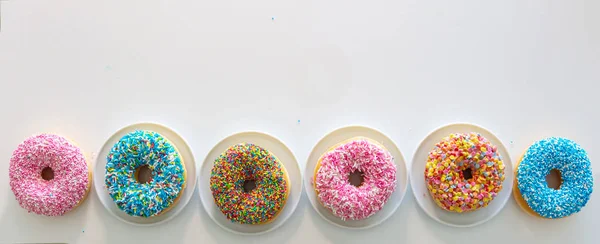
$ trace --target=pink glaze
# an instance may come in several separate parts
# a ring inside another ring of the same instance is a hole
[[[381,210],[396,188],[396,166],[390,153],[365,139],[360,139],[344,144],[325,154],[321,157],[321,165],[316,174],[314,182],[320,202],[336,216],[342,219],[359,220],[367,218]],[[361,185],[357,187],[350,184],[349,175],[356,171],[362,172],[364,181]]]
[[[9,174],[11,188],[20,206],[29,211],[37,214],[49,216],[60,216],[73,209],[85,197],[89,182],[88,173],[88,167],[83,152],[60,135],[42,134],[27,139],[18,146],[10,159]],[[54,171],[54,178],[47,181],[41,178],[41,171],[48,166]]]

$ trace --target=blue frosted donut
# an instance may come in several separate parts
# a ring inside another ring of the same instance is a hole
[[[164,137],[155,132],[138,130],[127,134],[114,145],[107,156],[105,183],[110,195],[118,207],[131,216],[149,217],[158,215],[167,211],[176,204],[185,187],[186,173],[183,160],[174,145]],[[146,183],[139,183],[135,176],[137,168],[147,165],[152,172],[151,182]]]
[[[540,216],[546,218],[559,218],[566,217],[580,211],[585,206],[588,201],[593,189],[593,179],[590,161],[585,150],[573,141],[563,138],[552,137],[537,142],[530,146],[523,156],[517,168],[516,184],[522,198],[531,210]],[[554,169],[559,171],[563,182],[558,190],[548,187],[545,177]]]

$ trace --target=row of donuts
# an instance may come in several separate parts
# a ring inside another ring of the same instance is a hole
[[[516,200],[528,214],[545,218],[563,218],[578,212],[586,205],[593,190],[593,181],[590,161],[583,147],[566,138],[551,137],[535,142],[526,150],[513,170],[509,155],[503,145],[491,132],[476,126],[466,129],[449,125],[439,129],[426,138],[432,145],[425,145],[427,153],[420,157],[415,154],[412,166],[414,172],[411,179],[416,198],[422,207],[421,201],[433,203],[441,210],[458,216],[483,209],[491,205],[501,192],[511,189]],[[343,139],[332,139],[307,166],[315,166],[306,170],[313,176],[307,184],[322,207],[343,222],[364,220],[372,217],[385,208],[394,208],[398,206],[386,207],[395,192],[401,200],[408,184],[407,167],[397,162],[404,160],[395,144],[382,134],[378,137],[368,133],[347,133]],[[168,212],[177,205],[187,187],[195,188],[196,179],[189,179],[190,164],[194,164],[193,156],[184,156],[181,150],[188,147],[182,139],[174,143],[174,135],[168,135],[133,124],[128,130],[121,130],[107,142],[107,150],[101,151],[96,161],[102,168],[102,185],[118,209],[129,216],[136,218],[154,218]],[[212,196],[212,202],[227,220],[234,224],[247,225],[268,224],[275,220],[289,203],[293,179],[280,158],[269,145],[246,140],[233,142],[213,158],[207,159],[212,162],[207,186]],[[49,216],[60,216],[74,209],[82,203],[91,189],[93,171],[82,150],[65,137],[53,134],[40,134],[28,138],[17,146],[10,160],[9,172],[10,186],[20,206],[29,212]],[[559,173],[557,186],[549,186],[545,177],[554,172]],[[426,187],[429,197],[420,198],[414,189],[416,185]]]

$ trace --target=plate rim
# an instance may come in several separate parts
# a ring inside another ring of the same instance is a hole
[[[217,146],[231,138],[246,134],[254,134],[272,139],[283,146],[284,150],[288,151],[295,161],[294,165],[298,170],[300,178],[300,188],[298,192],[299,196],[297,201],[291,203],[292,204],[292,209],[290,215],[286,217],[278,224],[269,229],[263,231],[252,233],[236,231],[225,226],[218,222],[209,212],[205,205],[205,200],[204,200],[201,187],[195,190],[198,194],[200,198],[200,203],[203,209],[213,222],[226,231],[239,235],[248,236],[259,236],[273,231],[284,225],[293,215],[302,197],[302,193],[304,190],[304,186],[302,178],[303,177],[301,168],[295,154],[293,152],[282,140],[266,132],[257,130],[242,130],[244,131],[235,132],[228,135],[219,140],[208,152],[205,156],[198,170],[197,178],[200,183],[200,180],[202,169],[209,158],[210,155],[215,151]],[[206,200],[214,204],[213,198]],[[286,201],[286,206],[290,203]],[[277,216],[278,218],[283,216]]]
[[[377,129],[364,125],[354,124],[338,127],[330,131],[320,138],[313,146],[310,152],[307,157],[306,162],[304,169],[304,174],[306,175],[309,165],[309,161],[310,157],[313,153],[317,146],[321,143],[328,137],[332,134],[338,131],[346,129],[357,128],[369,130],[376,132],[382,135],[391,142],[394,147],[399,153],[403,163],[406,177],[406,180],[403,185],[402,193],[399,200],[397,206],[395,206],[390,215],[386,217],[374,224],[362,227],[353,227],[341,225],[334,222],[330,220],[321,214],[317,209],[308,191],[309,186],[306,186],[307,190],[306,194],[311,205],[314,211],[323,219],[327,222],[333,225],[344,229],[355,230],[364,230],[368,229],[373,228],[380,225],[389,219],[394,215],[401,205],[406,195],[406,192],[410,183],[410,177],[409,166],[400,148],[396,145],[395,141],[391,139],[388,135]],[[311,182],[304,182],[308,185],[312,185]],[[303,181],[307,180],[305,175]],[[394,190],[398,191],[399,189]],[[396,162],[396,166],[398,166]],[[398,187],[398,181],[397,184]]]
[[[410,173],[412,177],[412,169],[415,163],[415,160],[417,153],[423,145],[427,139],[435,133],[443,129],[455,126],[467,126],[475,128],[486,132],[493,136],[493,138],[497,140],[502,148],[507,153],[506,157],[509,163],[510,167],[509,174],[514,175],[513,166],[511,156],[509,151],[500,138],[494,133],[490,130],[484,127],[474,123],[464,122],[456,122],[452,123],[448,123],[441,126],[437,127],[429,132],[421,141],[415,149],[411,161],[411,166]],[[512,182],[503,183],[504,185],[508,184],[508,188],[510,192],[506,198],[501,203],[499,210],[487,217],[482,220],[470,224],[464,225],[459,225],[446,222],[440,219],[433,216],[427,211],[423,205],[418,199],[417,193],[415,190],[415,185],[413,181],[413,176],[410,180],[411,186],[411,190],[415,199],[415,200],[423,212],[438,223],[457,228],[467,228],[477,226],[489,221],[498,215],[506,206],[510,198],[512,198]],[[502,190],[508,190],[504,186]],[[430,196],[428,201],[432,201]]]
[[[183,142],[189,151],[192,157],[193,163],[189,165],[196,168],[196,162],[192,147],[190,147],[186,139],[179,133],[175,130],[163,124],[155,122],[136,122],[138,123],[133,123],[120,128],[113,133],[107,138],[98,151],[95,158],[93,159],[94,163],[94,179],[98,177],[99,173],[95,171],[101,157],[100,153],[108,144],[111,138],[115,136],[120,133],[130,129],[136,126],[153,126],[162,128],[167,130],[177,135]],[[192,196],[185,202],[180,211],[160,221],[146,224],[140,223],[131,222],[124,219],[120,217],[112,211],[109,208],[102,200],[101,192],[98,189],[98,187],[102,187],[106,184],[94,184],[94,190],[100,202],[105,209],[107,211],[114,217],[122,222],[136,226],[154,226],[162,224],[170,221],[179,215],[187,206],[191,199],[195,193],[198,176],[197,178],[197,174],[192,181],[194,182],[187,182],[187,187],[190,187],[190,183],[192,188],[191,191]],[[100,172],[103,177],[106,173]],[[196,173],[197,169],[193,168]],[[176,203],[181,205],[181,202]],[[175,145],[178,147],[180,145]],[[188,181],[190,180],[188,176]]]

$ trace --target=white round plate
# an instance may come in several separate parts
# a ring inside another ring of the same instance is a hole
[[[404,157],[393,141],[381,132],[371,128],[362,126],[349,126],[334,130],[322,138],[314,147],[308,158],[304,174],[304,180],[307,187],[307,194],[313,207],[320,216],[332,224],[343,228],[356,229],[364,229],[373,227],[381,223],[390,217],[400,205],[407,189],[408,183],[408,172]],[[318,201],[313,183],[314,171],[320,157],[331,147],[343,141],[359,136],[366,137],[378,142],[386,148],[390,152],[393,157],[397,167],[396,180],[397,178],[397,187],[381,210],[369,218],[361,220],[348,220],[344,221],[340,218],[334,215]]]
[[[209,216],[214,220],[216,224],[229,231],[237,234],[254,235],[262,234],[273,230],[284,224],[287,219],[291,217],[297,206],[301,197],[302,187],[301,172],[296,159],[292,152],[283,142],[272,136],[261,132],[242,132],[227,137],[214,146],[212,150],[208,153],[200,170],[199,178],[199,186],[198,190],[201,197],[201,201]],[[255,225],[234,223],[226,218],[216,205],[210,189],[210,183],[211,171],[215,160],[230,147],[240,143],[251,143],[266,149],[275,155],[283,164],[288,174],[291,189],[286,203],[281,213],[272,221],[266,224]]]
[[[430,133],[421,143],[414,154],[411,169],[411,186],[417,202],[424,211],[432,218],[440,223],[450,226],[457,227],[472,227],[484,223],[492,218],[500,212],[507,202],[511,195],[514,176],[513,168],[510,156],[506,148],[498,138],[491,132],[477,125],[462,123],[457,123],[444,126]],[[488,206],[471,212],[461,213],[457,213],[444,210],[435,204],[426,186],[424,175],[428,154],[435,146],[439,141],[453,133],[468,133],[476,132],[483,136],[496,146],[505,166],[505,179],[503,183],[503,188],[493,201],[491,201]]]
[[[96,162],[94,168],[94,184],[97,195],[104,206],[111,214],[124,222],[135,225],[139,225],[148,226],[163,223],[177,216],[185,207],[193,195],[195,189],[197,177],[196,172],[195,160],[191,150],[185,140],[175,132],[167,127],[159,124],[149,123],[138,123],[126,127],[119,130],[106,141],[97,155]],[[136,130],[145,130],[157,132],[166,138],[176,146],[184,162],[187,175],[187,179],[186,186],[178,203],[170,210],[157,216],[147,218],[131,216],[119,209],[110,196],[108,192],[104,181],[105,171],[105,167],[107,163],[106,157],[113,146],[125,135]]]

